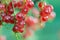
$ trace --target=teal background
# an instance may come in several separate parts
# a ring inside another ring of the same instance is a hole
[[[43,29],[41,29],[37,30],[31,38],[25,39],[28,40],[60,40],[60,0],[45,0],[46,2],[54,6],[54,11],[56,12],[56,16],[54,20],[51,22],[52,21],[48,21]],[[7,39],[8,40],[16,40],[16,37],[14,33],[12,32],[13,24],[9,24],[3,23],[3,27],[4,28],[0,29],[0,35],[6,35]],[[22,36],[17,35],[21,38],[18,39],[24,40],[20,37]],[[10,29],[10,30],[9,31],[9,29]],[[18,34],[19,34],[19,33],[18,32]]]
[[[54,10],[56,13],[56,18],[50,23],[51,22],[47,22],[45,28],[42,29],[37,31],[36,34],[36,35],[38,38],[38,40],[60,40],[60,32],[59,34],[60,30],[60,0],[46,0],[46,2],[53,5],[54,6]],[[59,36],[58,37],[58,35],[59,35]]]

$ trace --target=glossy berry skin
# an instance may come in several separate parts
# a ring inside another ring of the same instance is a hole
[[[25,15],[27,14],[29,9],[27,9],[29,8],[25,6],[22,10],[21,12]]]
[[[39,8],[45,7],[47,5],[46,2],[39,2],[38,5]]]
[[[23,29],[19,29],[19,32],[22,33],[23,33],[24,30]]]
[[[22,34],[23,30],[24,29],[21,29],[18,25],[15,25],[13,28],[13,32],[21,32]]]
[[[48,21],[48,16],[44,17],[41,17],[41,21],[45,22]]]
[[[5,15],[6,16],[2,17],[2,20],[7,23],[14,23],[14,21],[13,16]]]
[[[39,2],[38,7],[41,8],[42,8],[43,4],[43,2]]]
[[[17,14],[16,13],[16,18],[19,22],[20,21],[24,19],[24,15],[20,12]]]
[[[34,3],[32,1],[28,1],[26,4],[28,8],[33,8],[34,7]]]
[[[19,8],[23,6],[23,2],[17,2],[17,7]]]
[[[16,25],[17,25],[21,28],[24,28],[25,22],[23,19],[22,21],[18,21]]]
[[[15,19],[13,18],[15,17],[11,16],[10,17],[9,23],[13,24]]]
[[[10,18],[10,16],[6,16],[8,15],[4,16],[4,18],[2,18],[3,21],[7,23],[9,22]]]
[[[10,2],[7,8],[8,14],[9,15],[13,14],[14,10],[13,9],[12,2]]]
[[[8,11],[8,15],[9,15],[13,14],[14,10],[11,8],[9,8]]]
[[[40,13],[41,16],[49,16],[50,14],[53,10],[52,6],[48,5],[44,7],[44,8]]]
[[[51,13],[53,11],[53,7],[50,5],[48,5],[44,7],[43,11],[46,13]]]
[[[40,16],[45,16],[43,17],[48,16],[50,15],[50,13],[46,13],[43,11],[41,11],[40,14]]]
[[[18,32],[19,28],[16,24],[13,28],[13,32]]]

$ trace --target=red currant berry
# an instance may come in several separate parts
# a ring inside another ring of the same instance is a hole
[[[5,22],[8,23],[11,21],[12,16],[6,15],[1,19]]]
[[[19,29],[19,32],[23,33],[24,30],[23,29]]]
[[[15,11],[11,8],[9,8],[8,11],[8,15],[10,15]]]
[[[41,11],[40,14],[40,16],[46,16],[50,15],[50,13],[46,13],[43,11]]]
[[[28,7],[24,7],[21,12],[24,14],[27,14],[28,12]]]
[[[24,2],[18,2],[17,5],[18,8],[22,7],[23,3]]]
[[[43,2],[39,2],[38,6],[39,6],[40,9],[43,5]]]
[[[11,16],[9,23],[13,23],[12,24],[14,23],[14,18],[15,17]]]
[[[46,13],[51,13],[53,11],[53,7],[49,5],[48,5],[44,7],[43,11]]]
[[[32,1],[28,1],[26,4],[28,8],[33,8],[34,4]]]
[[[18,32],[19,28],[16,24],[13,28],[13,32]]]
[[[15,25],[13,28],[13,32],[21,32],[22,34],[23,30],[24,29],[21,29],[18,25]]]
[[[41,17],[41,20],[46,22],[48,20],[48,16],[44,17]]]
[[[24,19],[24,15],[20,12],[17,14],[16,15],[16,19],[20,21]]]
[[[21,28],[24,28],[25,21],[21,20],[23,21],[18,21],[16,25],[17,25]]]
[[[45,7],[47,5],[46,2],[39,2],[38,7],[39,5],[39,8]]]

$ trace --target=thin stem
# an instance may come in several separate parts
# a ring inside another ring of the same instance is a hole
[[[14,6],[13,0],[11,0],[12,2],[12,6],[14,11],[15,11]],[[13,12],[14,14],[15,17],[15,12]]]
[[[15,33],[16,39],[19,40],[17,33]]]

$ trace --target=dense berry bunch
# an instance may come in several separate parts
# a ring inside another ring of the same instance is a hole
[[[13,32],[17,33],[17,32],[23,33],[25,31],[27,32],[24,34],[25,37],[27,35],[28,36],[28,35],[31,35],[30,29],[36,30],[37,27],[36,27],[37,25],[36,24],[41,25],[41,22],[46,22],[49,18],[54,18],[55,15],[53,11],[53,6],[50,5],[48,5],[45,2],[39,2],[38,6],[40,9],[41,10],[40,12],[38,10],[32,8],[34,7],[34,2],[32,0],[19,0],[20,1],[12,0],[11,2],[9,2],[9,4],[3,4],[3,3],[0,3],[0,18],[2,18],[0,19],[0,26],[2,24],[2,22],[11,23],[11,24],[14,24],[14,27],[13,27]],[[32,11],[32,13],[34,13],[34,15],[35,15],[33,18],[32,16],[27,16],[28,13],[30,9],[33,9]],[[14,14],[15,13],[15,8],[20,9],[20,11],[18,13]],[[35,16],[38,16],[38,17],[35,17]],[[24,30],[26,28],[26,30]],[[25,27],[25,26],[27,26]],[[39,15],[39,16],[38,15]],[[27,34],[28,33],[28,34]]]
[[[39,8],[41,8],[40,15],[40,20],[45,22],[48,21],[49,16],[54,13],[52,13],[53,11],[53,6],[51,5],[49,5],[44,2],[39,2],[39,6],[38,4]]]

